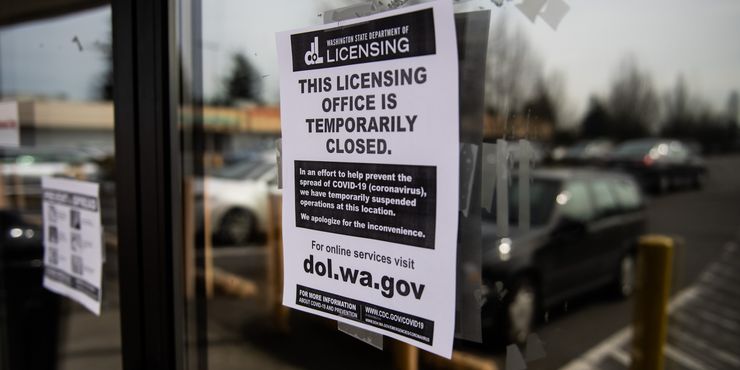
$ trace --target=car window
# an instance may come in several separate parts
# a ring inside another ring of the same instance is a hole
[[[587,187],[583,182],[572,182],[567,185],[562,193],[557,196],[557,203],[561,205],[562,214],[569,219],[586,222],[590,220],[594,217],[594,213]]]
[[[612,187],[618,201],[623,209],[628,210],[635,210],[641,208],[642,204],[642,200],[639,191],[634,183],[627,180],[620,180],[622,179],[612,182]]]
[[[677,160],[683,160],[687,158],[689,154],[688,150],[681,143],[676,141],[677,142],[672,142],[669,147],[669,155],[673,158]]]
[[[550,220],[556,197],[560,188],[560,182],[554,180],[540,179],[534,178],[530,184],[530,221],[532,226],[539,226],[545,224]],[[511,225],[518,225],[519,207],[519,192],[518,179],[514,178],[508,189],[509,207],[509,221]],[[490,212],[485,209],[482,210],[482,216],[484,220],[496,222],[496,211],[495,204],[496,194],[494,193],[492,206]]]
[[[619,212],[620,207],[608,181],[606,180],[597,180],[593,182],[592,187],[594,194],[594,200],[597,217],[601,217],[611,215]]]
[[[621,158],[641,157],[646,154],[652,149],[656,142],[650,141],[639,140],[625,143],[621,145],[614,150],[611,155],[612,157]]]

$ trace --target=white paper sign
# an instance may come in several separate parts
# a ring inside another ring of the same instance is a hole
[[[100,315],[100,306],[102,294],[102,243],[99,186],[95,183],[58,178],[44,177],[42,183],[44,199],[43,203],[44,239],[45,250],[44,259],[45,270],[43,284],[48,289],[77,301],[96,315]]]
[[[18,102],[0,102],[0,147],[16,147],[20,146],[20,126],[18,110]]]
[[[378,332],[446,357],[451,356],[454,329],[455,277],[459,170],[458,81],[457,51],[452,5],[448,0],[414,6],[363,18],[277,34],[280,76],[283,176],[284,305]]]

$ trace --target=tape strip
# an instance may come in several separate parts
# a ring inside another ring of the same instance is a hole
[[[341,322],[337,322],[338,326],[337,325],[338,330],[359,340],[378,349],[383,350],[384,341],[383,340],[383,335],[348,324]]]
[[[501,238],[509,236],[509,204],[508,200],[509,174],[509,152],[507,148],[507,142],[503,139],[497,139],[496,146],[496,217],[497,235]]]
[[[460,117],[460,209],[458,229],[458,240],[456,278],[456,314],[455,337],[476,342],[482,342],[481,311],[482,284],[481,271],[481,178],[482,160],[485,83],[481,76],[485,75],[490,18],[490,10],[456,13],[455,20],[459,61],[459,88],[460,94],[458,98]]]
[[[276,139],[275,142],[276,155],[277,171],[278,176],[277,177],[277,187],[278,189],[282,189],[283,185],[282,174],[282,143],[281,139]]]

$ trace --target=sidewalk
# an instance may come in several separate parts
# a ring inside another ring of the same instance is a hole
[[[668,336],[664,354],[666,369],[692,369],[690,370],[740,368],[740,245],[736,242],[728,242],[720,259],[709,266],[702,274],[696,283],[681,292],[671,300],[668,310],[669,314]],[[631,328],[626,327],[565,366],[562,370],[601,369],[628,369],[630,364]]]

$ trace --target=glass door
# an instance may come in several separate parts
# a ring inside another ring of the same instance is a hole
[[[120,278],[116,170],[118,162],[115,128],[120,123],[114,118],[112,8],[103,2],[58,2],[55,7],[51,3],[5,4],[0,19],[0,175],[0,369],[122,369]],[[65,201],[86,199],[86,206]],[[65,191],[54,187],[64,183]]]

